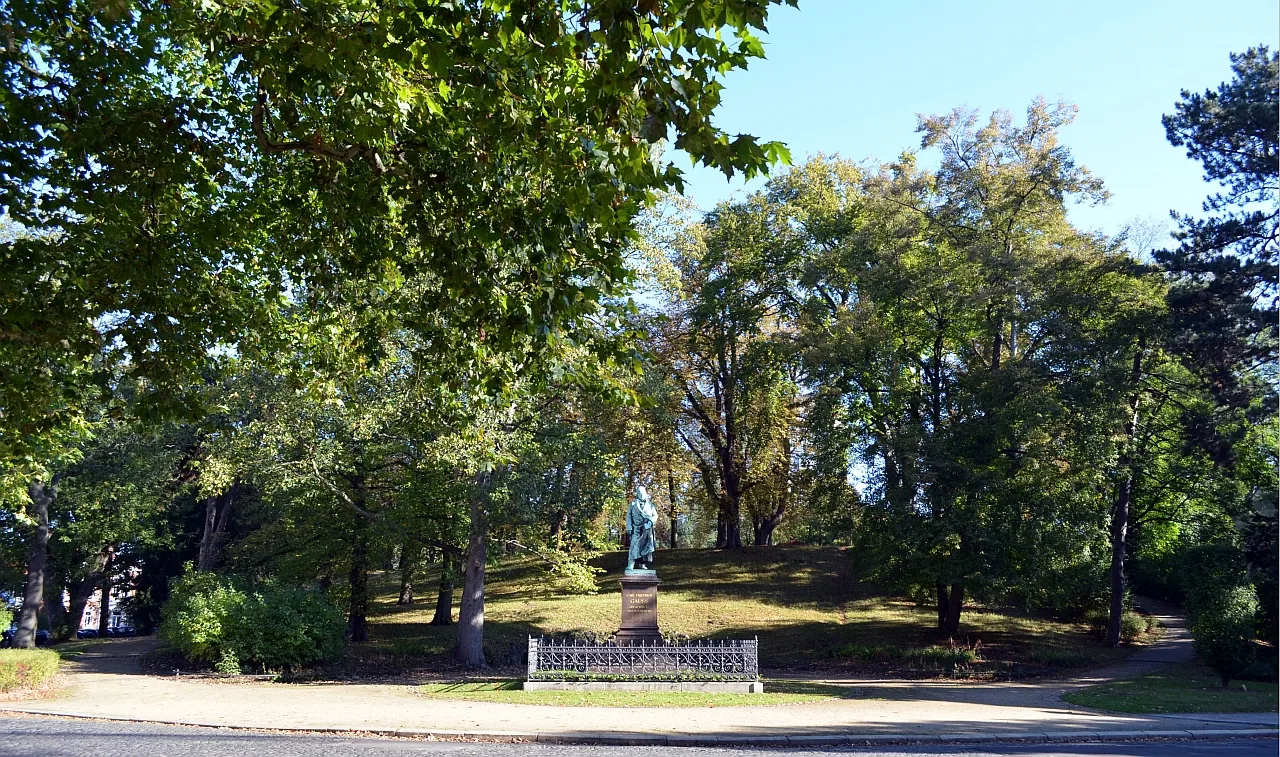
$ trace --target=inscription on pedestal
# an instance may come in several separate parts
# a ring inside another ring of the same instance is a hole
[[[618,644],[628,644],[638,642],[655,643],[661,641],[661,633],[658,626],[657,613],[657,591],[659,582],[656,575],[625,575],[622,580],[622,598],[621,627],[617,635]]]
[[[622,619],[622,626],[635,628],[644,627],[657,627],[657,587],[653,586],[624,593]]]

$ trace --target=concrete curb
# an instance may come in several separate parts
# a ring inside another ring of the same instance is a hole
[[[801,734],[787,735],[713,734],[667,734],[612,732],[535,732],[464,731],[402,728],[398,729],[368,729],[333,727],[277,727],[257,725],[231,725],[185,721],[127,718],[17,709],[0,706],[0,715],[6,712],[60,718],[278,733],[389,737],[428,740],[583,745],[699,747],[750,746],[788,746],[793,747],[966,744],[1012,742],[1057,742],[1132,741],[1158,739],[1221,739],[1274,737],[1280,734],[1278,729],[1248,729],[1046,732],[1020,732],[917,734]]]

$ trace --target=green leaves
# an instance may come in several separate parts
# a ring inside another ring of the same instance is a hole
[[[579,334],[628,278],[622,257],[635,213],[658,190],[679,184],[679,172],[643,140],[673,134],[686,151],[726,171],[755,174],[784,153],[743,136],[731,141],[713,125],[720,76],[762,52],[750,30],[762,28],[769,1],[713,0],[654,5],[647,13],[584,0],[512,10],[506,2],[442,3],[427,9],[345,0],[293,4],[189,2],[122,5],[104,14],[96,4],[24,3],[0,11],[6,42],[0,55],[0,90],[9,127],[0,139],[1,207],[32,236],[0,246],[0,263],[12,274],[0,313],[0,370],[16,389],[0,408],[0,453],[7,459],[47,456],[76,425],[78,403],[108,383],[102,371],[118,364],[137,385],[140,412],[170,413],[197,401],[190,389],[219,367],[218,354],[267,355],[289,343],[326,340],[338,348],[328,369],[354,369],[377,360],[380,340],[400,329],[415,335],[414,350],[449,388],[494,393],[587,339]],[[39,386],[18,381],[24,374],[50,377]]]

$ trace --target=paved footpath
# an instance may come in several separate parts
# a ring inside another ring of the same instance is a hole
[[[112,640],[69,666],[66,694],[43,700],[0,702],[0,710],[154,722],[264,729],[335,730],[541,736],[548,740],[588,738],[601,734],[639,738],[642,734],[674,744],[679,739],[811,737],[815,742],[834,737],[1004,735],[1008,737],[1076,736],[1087,738],[1100,733],[1193,731],[1277,728],[1277,714],[1130,715],[1101,713],[1065,703],[1059,698],[1066,691],[1106,680],[1145,673],[1166,664],[1191,658],[1190,642],[1178,616],[1161,613],[1169,632],[1162,643],[1141,651],[1122,664],[1070,680],[1045,683],[951,683],[835,679],[829,682],[850,687],[853,698],[817,703],[760,707],[637,708],[563,707],[427,699],[417,694],[414,686],[385,684],[292,684],[225,682],[140,675],[135,661],[149,640]]]

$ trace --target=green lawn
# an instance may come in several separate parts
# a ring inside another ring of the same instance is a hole
[[[1074,704],[1125,713],[1268,712],[1275,713],[1277,709],[1277,684],[1248,681],[1233,681],[1228,689],[1223,689],[1218,676],[1206,666],[1194,662],[1170,666],[1158,672],[1144,676],[1090,687],[1065,695],[1063,699]]]
[[[790,546],[742,549],[737,551],[695,550],[659,551],[656,564],[660,580],[659,621],[665,632],[696,638],[760,638],[761,664],[767,669],[819,668],[840,673],[924,677],[944,675],[947,671],[934,662],[940,655],[917,653],[930,647],[975,646],[981,659],[965,668],[963,675],[1023,677],[1106,664],[1132,651],[1106,649],[1080,625],[1060,622],[1006,608],[969,608],[964,612],[961,635],[953,641],[937,637],[933,612],[904,599],[893,598],[855,574],[851,553],[837,548]],[[620,611],[620,585],[624,552],[604,554],[596,563],[604,570],[598,595],[569,595],[557,590],[539,561],[513,558],[490,570],[486,588],[486,645],[492,666],[511,668],[518,665],[529,635],[573,632],[607,634],[617,629]],[[434,578],[430,573],[417,585],[421,603],[405,607],[395,606],[397,586],[388,575],[381,584],[370,616],[369,643],[352,646],[343,664],[351,674],[446,669],[456,628],[429,626],[434,606]]]
[[[643,691],[585,692],[563,691],[523,691],[519,681],[500,682],[439,684],[423,685],[419,690],[424,697],[439,699],[454,699],[515,704],[614,707],[699,707],[798,704],[834,700],[848,696],[850,690],[839,687],[795,682],[766,682],[766,693],[743,694]]]

